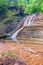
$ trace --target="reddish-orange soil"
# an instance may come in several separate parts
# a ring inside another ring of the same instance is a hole
[[[21,43],[21,40],[19,44],[19,42],[7,41],[9,40],[5,41],[0,41],[0,57],[2,57],[2,53],[5,52],[5,53],[10,50],[11,51],[15,54],[18,55],[16,56],[20,58],[20,59],[25,61],[27,65],[43,65],[43,45],[39,44],[37,44],[29,43],[29,41],[27,42],[22,41]],[[31,51],[28,50],[31,49]]]

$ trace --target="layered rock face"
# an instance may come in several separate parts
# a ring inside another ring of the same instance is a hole
[[[31,25],[27,27],[26,27],[21,31],[20,32],[18,35],[18,37],[29,38],[34,38],[43,39],[43,13],[39,13],[41,14],[38,14],[33,22],[32,24],[31,22]]]

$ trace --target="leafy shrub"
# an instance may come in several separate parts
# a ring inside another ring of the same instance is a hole
[[[3,58],[10,57],[14,59],[15,57],[16,59],[16,55],[11,51],[9,49],[7,53],[4,53],[3,51],[2,56]]]
[[[17,14],[16,13],[16,11],[14,11],[8,10],[6,13],[6,14],[10,21],[11,20],[13,19],[13,15]]]

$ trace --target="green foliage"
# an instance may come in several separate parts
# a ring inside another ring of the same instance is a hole
[[[12,17],[12,11],[8,10],[7,12],[7,16],[10,20]]]
[[[41,6],[41,10],[43,13],[43,3],[41,3],[40,8]]]
[[[13,15],[17,14],[16,13],[16,11],[14,11],[8,10],[6,13],[6,14],[10,21],[11,20],[13,19]]]
[[[22,5],[24,7],[25,11],[25,13],[29,13],[29,14],[33,12],[38,12],[43,11],[43,0],[18,0],[18,5],[21,6]]]
[[[7,25],[9,23],[8,20],[5,19],[3,22],[3,24]]]
[[[43,0],[0,0],[0,6],[2,6],[4,4],[8,6],[15,6],[13,5],[18,6],[20,6],[18,7],[23,6],[25,10],[25,13],[29,13],[29,14],[33,12],[38,12],[43,11]]]
[[[15,57],[16,59],[16,55],[11,51],[9,49],[7,53],[4,53],[3,51],[2,56],[3,58],[10,57],[14,59]]]

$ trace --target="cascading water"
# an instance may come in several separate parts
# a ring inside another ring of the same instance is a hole
[[[32,23],[36,16],[36,14],[35,14],[31,15],[30,20],[28,15],[26,19],[24,22],[23,26],[12,35],[11,38],[12,40],[17,41],[17,38],[16,38],[18,34],[23,28],[28,26]]]
[[[11,36],[12,40],[17,41],[18,41],[17,38],[16,38],[18,34],[23,28],[28,26],[31,25],[31,24],[34,20],[36,16],[36,14],[33,14],[30,18],[30,20],[28,16],[27,17],[25,21],[24,22],[23,26],[18,30]],[[35,54],[36,54],[37,57],[41,55],[40,54],[30,48],[25,48],[25,50],[26,50]]]
[[[17,38],[16,38],[19,32],[24,28],[24,23],[23,26],[12,35],[11,38],[12,40],[17,41]],[[27,23],[28,18],[25,20]]]
[[[24,23],[23,27],[25,27],[31,25],[31,24],[34,20],[36,16],[36,14],[32,14],[34,15],[31,15],[30,19],[26,20]]]
[[[21,28],[18,30],[11,36],[12,40],[17,41],[17,38],[16,38],[18,34],[23,28],[24,27]]]

